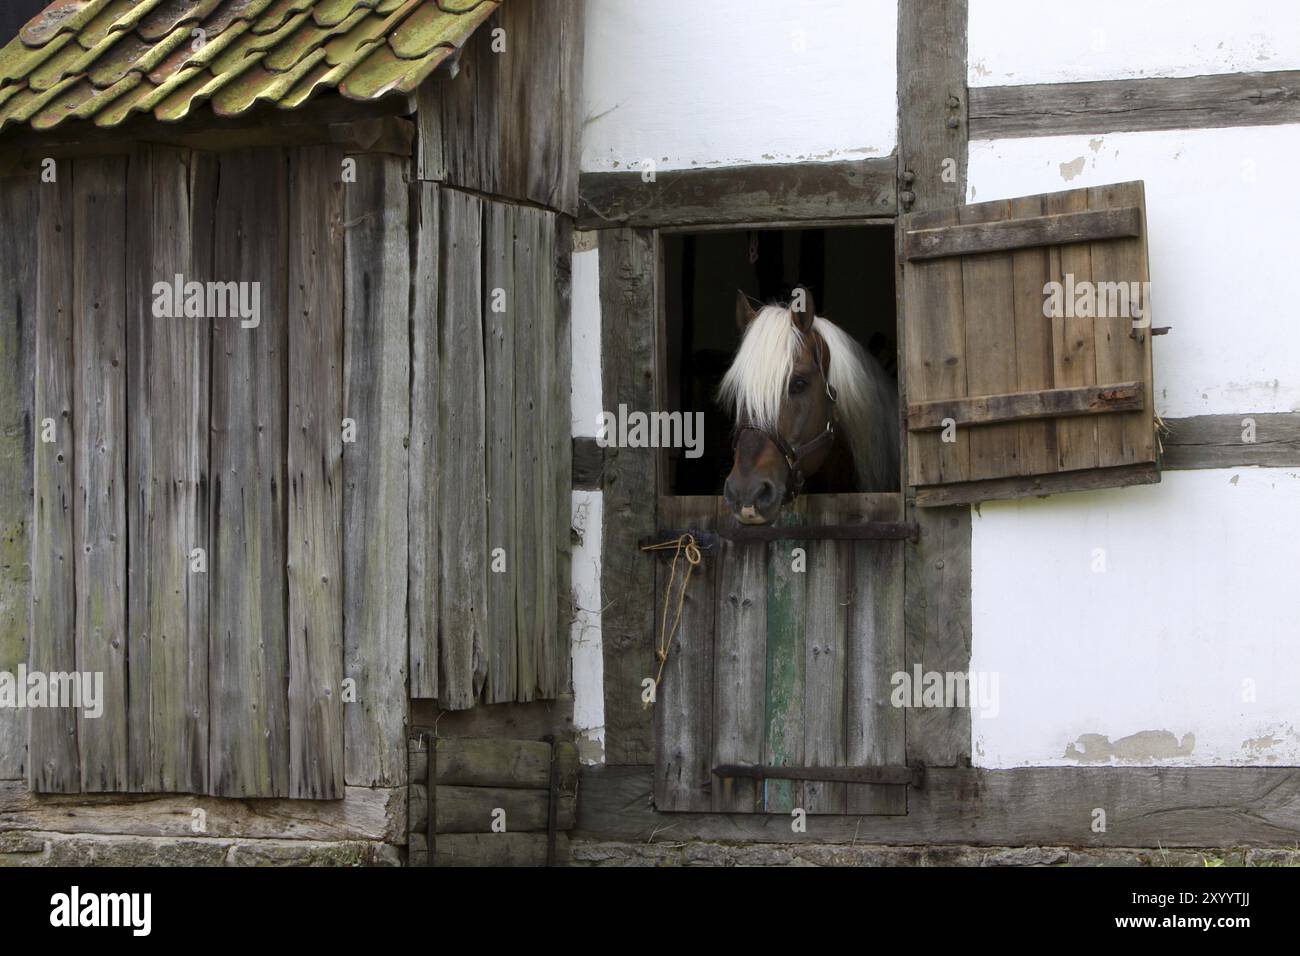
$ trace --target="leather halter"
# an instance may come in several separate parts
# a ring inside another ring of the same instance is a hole
[[[831,405],[825,428],[814,438],[800,446],[791,445],[775,428],[768,429],[746,421],[738,424],[733,442],[733,450],[743,431],[752,430],[764,435],[782,455],[788,470],[784,503],[789,504],[801,493],[805,480],[801,465],[806,458],[833,443],[835,438],[834,424],[837,399],[837,392],[829,381],[826,369],[822,363],[822,343],[820,338],[814,334],[815,361],[819,372],[823,377],[826,393]]]

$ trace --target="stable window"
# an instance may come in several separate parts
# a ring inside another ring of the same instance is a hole
[[[817,314],[840,326],[881,363],[890,382],[896,381],[897,330],[893,222],[878,220],[846,225],[660,233],[660,342],[657,379],[660,408],[704,415],[705,437],[698,458],[675,448],[660,451],[657,536],[666,540],[689,528],[704,544],[705,557],[684,594],[680,627],[656,694],[656,801],[659,810],[903,814],[912,773],[905,765],[904,713],[890,705],[890,676],[903,669],[903,499],[896,482],[891,490],[863,493],[809,476],[803,495],[786,505],[774,527],[742,528],[720,495],[732,461],[732,417],[716,400],[718,385],[735,355],[740,336],[735,320],[737,289],[761,303],[788,302],[795,284],[811,289]],[[678,587],[670,589],[671,561],[658,561],[656,623],[675,615]]]

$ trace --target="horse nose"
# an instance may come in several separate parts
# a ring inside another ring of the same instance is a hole
[[[763,479],[756,484],[749,484],[743,488],[739,488],[733,478],[728,477],[724,484],[724,500],[735,510],[745,507],[752,507],[765,511],[775,503],[780,494],[771,480]]]

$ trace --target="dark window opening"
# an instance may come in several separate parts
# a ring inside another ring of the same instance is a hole
[[[665,449],[669,495],[718,495],[732,463],[731,418],[717,400],[717,390],[740,341],[734,318],[737,289],[761,303],[789,301],[792,288],[802,283],[812,291],[817,313],[855,337],[896,382],[897,346],[894,234],[891,223],[878,226],[720,231],[664,235],[665,357],[663,403],[667,411],[704,412],[703,455],[687,459],[681,449]],[[844,492],[852,489],[825,487],[810,479],[808,492]]]

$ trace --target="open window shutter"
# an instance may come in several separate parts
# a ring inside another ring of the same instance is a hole
[[[657,692],[655,801],[659,811],[807,813],[905,814],[907,803],[905,772],[904,710],[891,705],[891,676],[903,670],[903,543],[898,540],[785,540],[744,543],[722,539],[692,573],[682,606],[681,621]],[[899,520],[902,504],[898,494],[812,495],[787,508],[780,523],[789,528]],[[738,526],[722,499],[711,497],[664,497],[659,500],[659,524],[667,535],[682,529],[727,530]],[[678,558],[675,583],[669,589],[672,549],[658,559],[655,622],[673,624],[686,559]]]
[[[904,219],[903,244],[908,453],[908,478],[920,506],[945,505],[1159,481],[1153,393],[1144,192],[1141,181],[984,203],[915,214]],[[1061,283],[1060,310],[1045,316],[1050,282]]]

